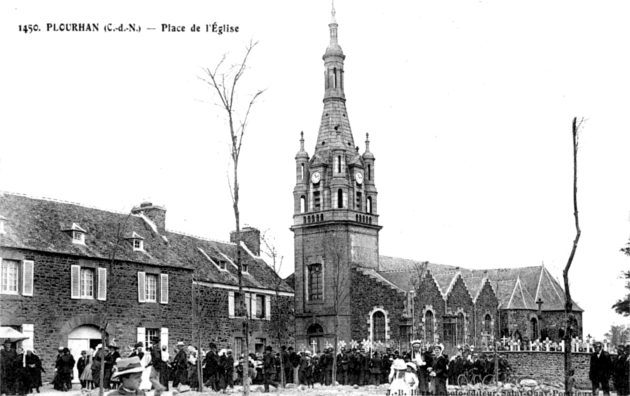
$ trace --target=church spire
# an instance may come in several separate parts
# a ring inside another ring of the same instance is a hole
[[[315,154],[328,150],[333,145],[348,150],[354,150],[355,145],[353,139],[351,130],[345,105],[345,97],[344,64],[345,56],[341,47],[338,41],[338,24],[336,18],[336,13],[333,0],[331,11],[331,19],[329,24],[330,36],[330,41],[323,56],[325,71],[325,84],[324,107],[317,140]]]

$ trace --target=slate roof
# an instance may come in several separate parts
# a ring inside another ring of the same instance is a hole
[[[120,240],[116,254],[116,260],[140,263],[163,267],[174,267],[197,271],[193,274],[197,280],[234,286],[238,286],[238,271],[229,261],[236,262],[236,245],[232,243],[210,240],[181,233],[157,228],[147,219],[140,216],[97,209],[78,204],[31,197],[10,193],[0,192],[0,215],[5,218],[5,234],[0,234],[0,247],[24,249],[98,259],[109,260],[116,244],[119,227],[121,227]],[[280,291],[293,292],[291,288],[260,258],[243,251],[242,255],[243,263],[248,265],[248,274],[243,275],[243,286],[275,290],[277,284]],[[73,243],[71,231],[63,231],[74,224],[86,231],[84,245]],[[123,238],[134,232],[143,238],[144,251],[134,251],[130,241]],[[222,260],[226,262],[226,271],[221,271],[208,257],[218,264]],[[200,250],[206,253],[207,257]]]
[[[448,265],[429,263],[427,267],[428,271],[439,286],[443,294],[447,293],[450,285],[459,272],[472,297],[476,298],[487,278],[501,303],[502,307],[506,309],[523,309],[538,310],[536,302],[540,297],[543,302],[541,309],[545,311],[559,311],[564,310],[564,291],[558,281],[554,279],[544,265],[518,268],[487,269],[475,270]],[[379,256],[379,274],[402,289],[409,291],[413,289],[413,277],[418,275],[418,269],[422,262],[414,260],[384,256]],[[574,301],[574,311],[584,311],[577,305]]]

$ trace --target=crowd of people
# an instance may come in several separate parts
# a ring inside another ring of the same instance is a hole
[[[499,381],[504,380],[511,370],[507,359],[500,352],[496,361],[493,352],[476,352],[473,347],[458,347],[455,354],[449,358],[440,344],[425,347],[421,341],[411,341],[411,351],[401,353],[389,350],[369,352],[362,348],[342,349],[335,355],[331,347],[318,354],[307,350],[298,352],[291,347],[282,346],[276,354],[270,345],[262,353],[251,353],[247,356],[235,357],[231,349],[217,349],[215,343],[209,343],[207,352],[178,342],[174,353],[169,353],[166,345],[160,346],[160,339],[155,337],[145,354],[143,343],[137,343],[129,355],[122,358],[116,345],[98,346],[94,350],[84,351],[76,362],[68,348],[60,347],[56,359],[53,385],[56,390],[67,391],[72,390],[73,370],[76,365],[82,389],[92,389],[100,386],[101,370],[104,389],[119,392],[119,385],[126,380],[138,389],[154,389],[156,396],[169,389],[171,383],[173,388],[185,387],[198,391],[200,378],[205,387],[220,392],[245,383],[264,385],[265,391],[269,391],[269,386],[279,387],[281,383],[293,383],[311,387],[318,383],[325,387],[333,384],[333,367],[338,384],[363,386],[390,383],[393,390],[402,394],[446,394],[446,384],[460,384],[463,375],[474,382],[495,374],[495,360],[498,364]],[[25,395],[39,390],[42,385],[41,373],[45,372],[40,357],[31,349],[14,348],[6,342],[1,351],[1,393],[8,395]],[[618,355],[612,356],[602,349],[602,343],[594,343],[595,352],[591,354],[589,375],[595,395],[600,389],[608,396],[611,380],[619,396],[630,396],[630,351],[623,345],[617,347]]]

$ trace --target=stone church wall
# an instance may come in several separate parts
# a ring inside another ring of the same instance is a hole
[[[368,324],[370,318],[370,314],[377,306],[387,312],[387,323],[389,327],[388,334],[391,340],[398,342],[400,337],[400,325],[404,309],[406,298],[406,294],[395,289],[389,285],[382,283],[369,275],[365,275],[358,270],[352,271],[351,302],[351,310],[352,314],[351,323],[351,336],[353,340],[359,341],[370,338],[370,328]]]
[[[493,332],[496,340],[499,336],[499,330],[497,312],[498,301],[489,283],[485,282],[475,302],[475,327],[474,331],[477,339],[476,345],[482,345],[483,342],[482,337],[482,333],[484,330],[484,319],[486,314],[490,314],[491,318],[490,326],[491,332]]]
[[[473,341],[474,322],[473,307],[473,303],[472,298],[464,282],[461,277],[457,277],[451,290],[447,297],[447,313],[450,315],[456,315],[461,312],[464,314],[465,322],[465,343],[469,343]]]
[[[415,306],[416,324],[418,322],[417,337],[430,343],[434,343],[434,340],[425,340],[426,333],[425,314],[428,309],[432,311],[434,319],[434,334],[439,336],[440,340],[443,333],[442,319],[445,314],[445,302],[441,293],[436,283],[432,277],[429,270],[423,281],[415,300]]]

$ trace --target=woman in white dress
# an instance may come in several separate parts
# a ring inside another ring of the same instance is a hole
[[[403,359],[395,359],[391,367],[393,371],[390,375],[392,379],[389,394],[393,396],[407,396],[411,395],[410,389],[409,385],[405,381],[405,373],[407,366]]]

